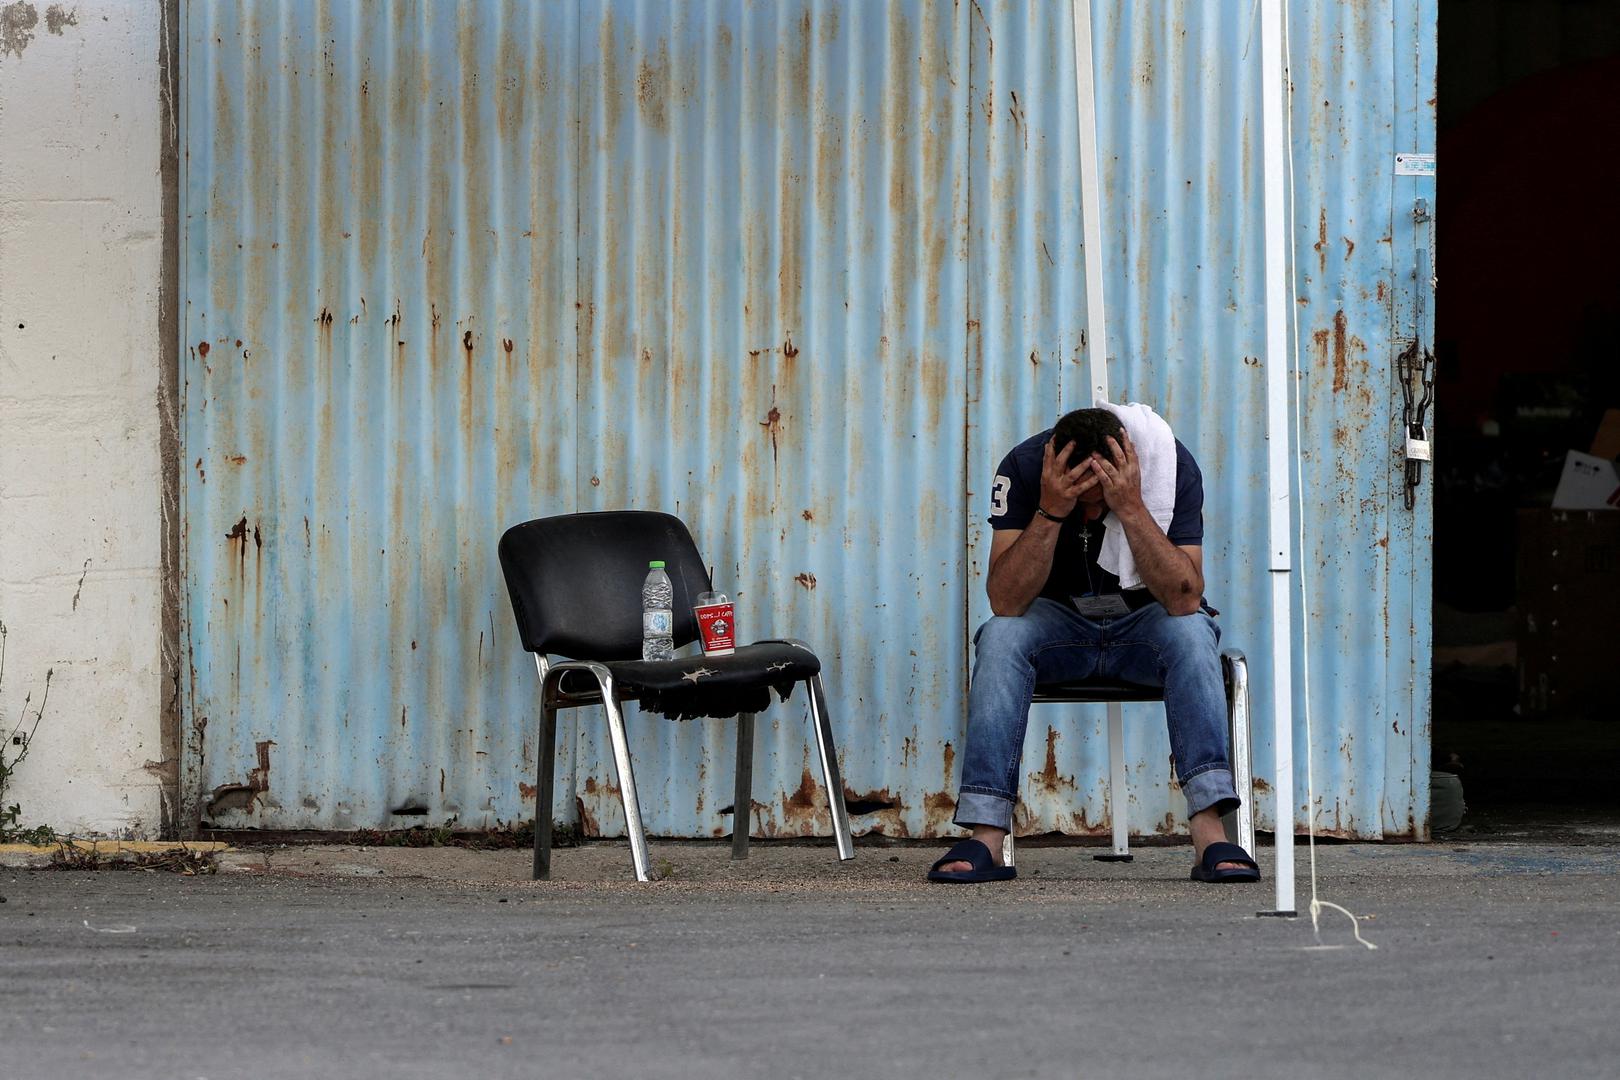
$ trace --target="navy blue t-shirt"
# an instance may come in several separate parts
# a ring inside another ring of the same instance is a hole
[[[1101,569],[1097,562],[1104,530],[1104,516],[1086,523],[1082,505],[1077,503],[1074,513],[1061,525],[1051,572],[1040,594],[1073,608],[1072,597],[1121,593],[1132,611],[1154,601],[1146,587],[1121,592],[1118,577]],[[1045,447],[1054,432],[1049,428],[1014,447],[1000,463],[992,487],[990,524],[994,530],[1024,530],[1033,519],[1040,495],[1040,480]],[[1177,438],[1176,495],[1172,520],[1165,532],[1175,546],[1201,546],[1203,537],[1203,493],[1201,472],[1194,457]]]

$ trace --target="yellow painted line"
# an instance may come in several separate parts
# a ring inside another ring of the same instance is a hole
[[[191,852],[198,853],[217,853],[230,850],[230,846],[223,842],[183,842],[100,840],[73,839],[53,842],[42,845],[20,844],[0,844],[0,854],[48,854],[64,846],[100,854],[139,854]]]

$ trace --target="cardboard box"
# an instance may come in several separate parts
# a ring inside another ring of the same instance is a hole
[[[1571,510],[1620,510],[1620,478],[1613,461],[1571,450],[1566,456],[1564,468],[1552,501],[1552,508]]]
[[[1591,456],[1612,460],[1620,457],[1620,409],[1607,409],[1589,450]]]
[[[1517,560],[1518,668],[1521,712],[1527,716],[1556,713],[1585,713],[1593,717],[1620,719],[1620,522],[1620,512],[1528,509],[1519,511]]]

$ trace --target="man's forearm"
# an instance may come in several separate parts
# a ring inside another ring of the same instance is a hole
[[[1002,616],[1021,616],[1039,594],[1051,572],[1059,528],[1056,523],[1037,515],[1001,557],[992,564],[987,581],[987,589],[993,613]]]
[[[1202,597],[1202,578],[1191,558],[1173,544],[1145,509],[1141,509],[1129,513],[1117,515],[1125,531],[1138,572],[1149,591],[1172,615],[1187,615],[1198,610]]]

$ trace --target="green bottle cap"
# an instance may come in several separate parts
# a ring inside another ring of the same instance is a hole
[[[655,561],[650,561],[648,565],[650,569],[656,568],[661,569],[665,567],[665,562],[660,560],[653,560]]]

